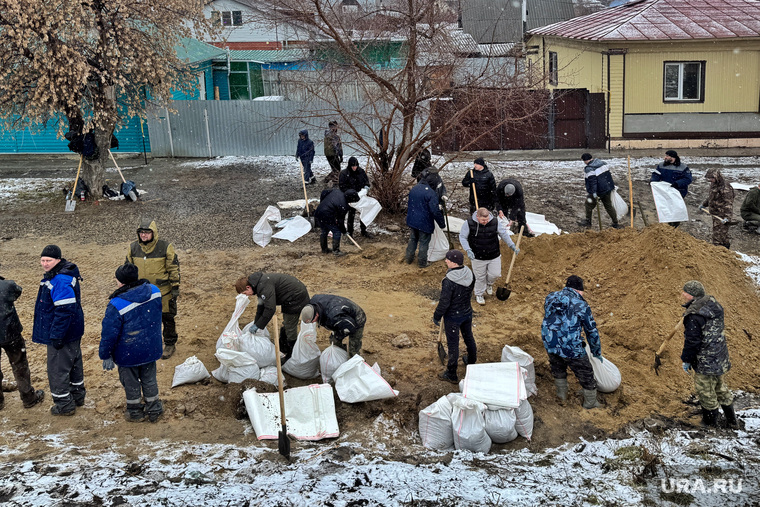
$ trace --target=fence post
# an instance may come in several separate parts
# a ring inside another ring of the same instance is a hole
[[[171,159],[175,157],[174,149],[173,140],[171,129],[171,125],[170,114],[168,110],[169,109],[165,107],[167,122],[168,130],[168,134],[170,146]]]
[[[212,148],[210,138],[210,133],[209,124],[208,113],[207,109],[204,108],[204,118],[207,140],[208,154],[209,158],[212,158]]]

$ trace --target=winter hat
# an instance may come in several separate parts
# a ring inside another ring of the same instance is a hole
[[[345,193],[345,197],[347,202],[350,203],[358,202],[360,200],[360,196],[359,196],[357,191],[353,189],[348,189]]]
[[[593,159],[593,156],[589,153],[583,153],[581,156],[581,160],[585,162],[586,162]]]
[[[584,291],[584,284],[582,278],[576,275],[571,275],[566,282],[566,287],[568,287],[580,291]]]
[[[516,190],[515,186],[512,184],[507,184],[504,189],[504,192],[506,196],[510,196],[514,194]]]
[[[40,257],[47,257],[55,259],[61,259],[62,255],[61,248],[56,245],[47,245],[43,250]]]
[[[481,157],[474,159],[474,164],[480,165],[484,167],[486,166],[486,164],[483,158]]]
[[[464,260],[464,256],[462,252],[458,250],[449,250],[446,254],[446,259],[454,263],[459,265],[463,265]]]
[[[673,158],[678,158],[678,155],[676,151],[674,150],[667,150],[665,154]]]
[[[138,273],[138,269],[136,265],[129,263],[125,263],[117,268],[115,274],[116,279],[123,284],[127,285],[136,282],[139,278]]]
[[[699,298],[705,296],[705,289],[703,285],[698,281],[694,280],[690,280],[684,285],[683,290],[686,293],[694,297],[695,298]]]
[[[305,323],[310,323],[313,321],[315,314],[314,306],[310,304],[305,306],[301,311],[300,316],[300,320]]]
[[[721,174],[720,169],[714,168],[710,168],[712,169],[708,169],[705,175],[706,180],[707,179],[718,179],[718,178]]]
[[[352,157],[349,158],[347,165],[347,167],[357,166],[358,168],[359,164],[358,160],[357,158],[352,156]]]

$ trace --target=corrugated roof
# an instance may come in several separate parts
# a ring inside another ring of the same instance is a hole
[[[462,24],[464,31],[473,35],[477,42],[481,44],[510,43],[521,41],[523,35],[522,6],[520,1],[508,0],[461,0],[461,6]],[[527,0],[527,28],[529,29],[572,18],[574,14],[573,0]]]
[[[288,50],[230,50],[230,59],[234,61],[250,61],[268,63],[293,62],[305,60],[309,59],[309,49],[290,49]],[[226,55],[220,58],[216,58],[216,60],[226,60]]]
[[[717,39],[760,37],[760,3],[756,0],[635,0],[623,5],[607,9],[591,14],[528,31],[532,35],[548,35],[576,39],[603,41],[645,41]]]
[[[189,38],[183,38],[180,44],[174,47],[178,58],[190,64],[211,60],[225,54],[224,50],[198,40]]]

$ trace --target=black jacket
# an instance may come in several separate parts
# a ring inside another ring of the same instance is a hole
[[[21,334],[23,327],[17,314],[14,303],[20,296],[23,290],[12,280],[6,280],[0,276],[0,345],[11,343],[21,338]]]
[[[472,316],[471,296],[474,288],[475,280],[473,273],[467,266],[449,269],[446,276],[442,282],[442,288],[439,302],[434,313],[434,320],[439,321],[442,317],[454,322],[463,322],[473,317]]]
[[[683,320],[685,341],[681,357],[683,362],[690,363],[697,373],[705,375],[722,375],[728,372],[731,367],[724,330],[724,311],[722,307],[712,296],[707,295],[693,300],[686,307]]]
[[[364,312],[357,304],[346,298],[338,296],[322,294],[317,294],[311,298],[311,303],[314,307],[315,311],[318,315],[318,324],[333,332],[336,336],[341,337],[352,335],[366,324],[366,317]]]
[[[349,209],[349,205],[346,199],[344,192],[337,188],[333,188],[322,191],[321,200],[315,212],[315,216],[321,226],[337,226],[344,233],[346,232],[345,225],[345,217]]]
[[[527,225],[526,212],[523,189],[519,181],[513,178],[506,178],[498,184],[496,192],[498,198],[497,200],[496,211],[502,211],[508,219],[516,221],[520,227]],[[510,196],[506,196],[504,190],[509,183],[515,187],[515,192]]]
[[[495,259],[501,255],[499,241],[498,222],[498,218],[494,217],[485,225],[481,225],[478,221],[470,217],[467,221],[469,228],[468,242],[477,260],[490,260]]]
[[[280,304],[283,314],[300,314],[301,310],[310,302],[307,288],[301,281],[291,275],[276,273],[255,272],[248,277],[248,284],[252,287],[254,295],[258,296],[258,306],[254,323],[260,329],[264,329],[275,313],[276,306]]]
[[[350,169],[351,163],[357,161],[353,156],[349,160],[349,167],[342,170],[339,174],[338,188],[344,192],[350,189],[354,189],[358,192],[366,186],[370,186],[369,178],[363,168],[359,167],[354,171]]]
[[[471,205],[475,206],[475,200],[472,188],[472,183],[474,181],[478,199],[478,206],[486,208],[490,210],[494,210],[496,199],[495,193],[496,191],[496,183],[493,175],[486,165],[483,170],[479,171],[476,170],[468,171],[462,181],[463,186],[469,188],[469,201]],[[470,176],[472,171],[473,177]]]

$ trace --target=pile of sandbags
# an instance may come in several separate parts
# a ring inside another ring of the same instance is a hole
[[[517,362],[523,370],[526,390],[528,396],[537,395],[537,390],[535,375],[534,358],[529,354],[518,347],[510,347],[509,345],[505,345],[502,351],[501,360],[503,362]]]
[[[220,367],[210,373],[218,380],[225,383],[231,382],[239,383],[246,379],[260,380],[260,366],[256,359],[251,353],[255,354],[260,358],[274,362],[274,353],[270,355],[264,342],[271,343],[267,337],[254,338],[249,332],[244,333],[239,327],[238,320],[250,302],[247,296],[240,293],[236,298],[236,306],[231,319],[217,341],[217,350],[215,355],[220,362]],[[247,350],[242,350],[244,345]]]

